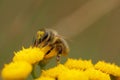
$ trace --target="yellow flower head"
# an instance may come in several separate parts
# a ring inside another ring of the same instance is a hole
[[[38,62],[44,58],[45,53],[43,51],[42,52],[40,48],[34,47],[32,48],[31,46],[30,48],[24,49],[24,48],[18,52],[16,52],[14,58],[13,56],[13,61],[27,61],[28,63],[33,64],[37,62]]]
[[[100,72],[102,71],[96,70],[94,68],[90,68],[91,69],[87,69],[85,72],[86,74],[89,78],[89,80],[111,80],[109,75],[105,73]]]
[[[56,80],[54,78],[46,77],[42,77],[44,76],[41,77],[37,79],[34,80]]]
[[[120,67],[117,66],[117,65],[104,62],[105,61],[100,61],[95,65],[95,69],[100,70],[104,72],[112,75],[118,77],[120,77]]]
[[[12,62],[8,64],[7,63],[3,69],[1,75],[2,73],[2,78],[6,80],[20,80],[21,78],[21,80],[26,78],[31,72],[32,71],[32,67],[31,64],[28,63],[23,61],[15,61],[17,62]]]
[[[58,79],[59,80],[88,80],[88,76],[83,72],[79,70],[71,69],[73,70],[68,70],[63,72],[59,74]]]
[[[80,60],[74,59],[68,59],[66,63],[64,65],[70,69],[76,69],[83,70],[93,67],[93,64],[92,64],[91,60],[84,60],[78,59]]]
[[[54,78],[58,77],[59,73],[60,75],[61,73],[66,71],[67,70],[69,69],[64,66],[60,64],[59,65],[55,67],[42,72],[42,76],[46,76]]]

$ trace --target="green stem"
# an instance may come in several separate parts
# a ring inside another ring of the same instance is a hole
[[[31,74],[34,80],[35,79],[37,78],[35,71],[36,71],[36,64],[34,64],[33,67],[32,73]]]

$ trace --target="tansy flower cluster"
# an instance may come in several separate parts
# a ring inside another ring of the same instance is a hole
[[[104,61],[99,61],[95,64],[92,63],[92,60],[74,59],[70,58],[63,64],[59,64],[56,66],[52,68],[50,68],[46,70],[42,70],[40,77],[35,79],[36,80],[120,80],[120,67],[114,64],[108,63]],[[34,47],[31,47],[26,49],[24,48],[21,50],[17,52],[15,52],[15,54],[13,58],[12,62],[8,63],[10,64],[5,64],[4,68],[2,70],[2,78],[5,80],[26,80],[27,78],[31,73],[34,69],[33,69],[34,67],[33,66],[44,59],[45,54],[49,47],[43,48],[42,49]]]
[[[120,78],[120,67],[117,66],[117,65],[104,62],[105,61],[100,61],[94,65],[93,64],[91,60],[74,59],[71,59],[69,58],[64,64],[60,64],[53,68],[51,68],[47,70],[43,70],[41,76],[37,79],[35,80],[119,80]],[[111,78],[111,76],[114,76],[114,79]]]
[[[44,49],[42,49],[34,47],[32,47],[25,49],[26,48],[21,48],[23,49],[17,52],[14,52],[14,54],[15,54],[11,63],[7,64],[6,63],[3,69],[2,68],[2,72],[1,74],[3,79],[6,80],[25,80],[32,71],[33,65],[37,63],[42,60],[45,54],[44,51]]]

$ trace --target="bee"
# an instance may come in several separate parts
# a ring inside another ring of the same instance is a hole
[[[44,59],[39,63],[43,63],[47,61],[45,60],[48,60],[54,57],[55,55],[56,57],[57,65],[60,61],[61,54],[62,55],[67,55],[69,52],[69,48],[67,43],[63,37],[61,36],[55,31],[51,29],[41,29],[37,31],[33,46],[36,47],[42,48],[46,48],[47,46],[47,51],[45,53]]]

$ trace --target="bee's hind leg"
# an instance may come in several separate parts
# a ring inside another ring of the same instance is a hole
[[[61,54],[57,54],[56,58],[57,64],[57,65],[60,64],[60,60]]]
[[[57,65],[60,64],[60,60],[62,52],[62,47],[58,47],[58,52],[56,57]]]

